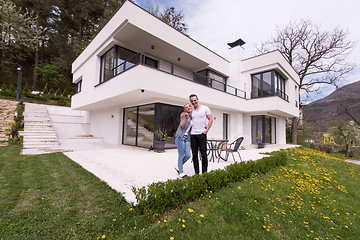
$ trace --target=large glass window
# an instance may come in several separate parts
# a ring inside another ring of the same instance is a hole
[[[76,87],[76,93],[81,92],[82,88],[82,80],[81,80],[77,82]]]
[[[278,96],[288,101],[288,97],[285,92],[285,80],[279,73],[274,70],[270,71],[269,71],[252,75],[252,98],[255,98],[271,96]]]
[[[226,91],[226,77],[220,74],[208,69],[207,69],[197,72],[195,80],[195,82],[223,91]]]
[[[158,103],[128,108],[124,109],[123,144],[149,148],[154,146],[154,142],[156,138],[153,133],[158,129],[160,129],[167,132],[169,137],[166,141],[165,148],[172,148],[176,147],[175,142],[175,134],[180,121],[180,114],[183,110],[183,107],[176,106],[159,103]]]
[[[113,47],[101,57],[101,72],[100,83],[108,80],[114,76],[113,69],[115,65],[114,62],[115,62],[114,59],[115,47]]]
[[[275,144],[276,142],[276,118],[268,116],[263,115],[259,115],[257,116],[252,116],[251,118],[252,144],[256,144],[256,138],[259,133],[263,136],[263,143],[271,144]]]
[[[228,114],[224,113],[223,113],[223,139],[228,139],[228,117],[229,119]]]
[[[137,124],[138,120],[137,111],[138,111],[137,107],[131,107],[133,108],[128,108],[124,110],[124,117],[123,136],[123,143],[125,144],[137,146]]]
[[[102,56],[101,57],[101,74],[99,83],[105,82],[106,81],[128,69],[134,66],[140,62],[140,57],[138,53],[132,51],[119,46],[114,46],[107,52]]]

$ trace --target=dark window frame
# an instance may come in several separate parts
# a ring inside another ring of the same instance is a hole
[[[251,117],[251,136],[252,144],[256,144],[256,138],[259,131],[263,136],[262,141],[263,143],[272,144],[276,144],[277,140],[277,133],[276,135],[277,129],[276,122],[277,118],[266,115],[254,115],[252,116]],[[261,130],[257,129],[256,121],[258,121],[261,120]],[[267,135],[266,128],[266,122],[268,122],[268,126],[270,126],[269,132]],[[274,127],[274,129],[271,128]]]
[[[82,79],[80,80],[76,83],[76,93],[77,93],[81,92],[82,88]]]
[[[183,107],[164,103],[156,102],[155,103],[151,103],[142,105],[134,106],[127,107],[123,109],[123,115],[122,136],[122,144],[144,148],[146,148],[147,147],[139,146],[138,137],[138,130],[139,112],[140,108],[152,105],[154,105],[154,131],[155,131],[159,129],[163,129],[163,113],[164,107],[173,107],[178,109],[179,113],[175,120],[174,125],[173,138],[175,138],[175,134],[178,126],[180,122],[180,112],[184,111],[183,110]],[[136,108],[137,119],[136,126],[136,134],[135,145],[125,143],[125,120],[126,122],[125,115],[126,109],[130,109],[128,108]],[[176,144],[170,144],[167,142],[165,146],[165,149],[171,149],[176,148]],[[157,138],[154,133],[154,141],[158,139]],[[170,132],[167,133],[170,134]]]
[[[279,73],[274,69],[275,70],[272,70],[251,74],[251,91],[252,89],[251,97],[252,99],[257,98],[261,98],[271,96],[278,96],[287,101],[288,101],[288,97],[285,90],[286,84],[286,79]],[[264,87],[265,83],[264,76],[269,73],[270,73],[271,78],[270,82],[271,82],[270,90],[266,89],[265,91]],[[259,85],[257,89],[257,93],[259,94],[255,94],[254,89],[254,85],[255,75],[258,82],[259,80]]]

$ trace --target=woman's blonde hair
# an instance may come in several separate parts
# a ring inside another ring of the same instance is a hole
[[[186,103],[182,106],[184,107],[184,110],[187,105],[188,105],[192,106],[191,105],[190,103]]]

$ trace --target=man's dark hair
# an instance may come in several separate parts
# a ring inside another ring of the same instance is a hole
[[[189,97],[189,99],[193,97],[196,97],[198,99],[197,95],[195,94],[191,94]]]

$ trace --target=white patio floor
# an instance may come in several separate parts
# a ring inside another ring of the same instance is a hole
[[[60,143],[62,149],[73,150],[68,152],[63,153],[99,178],[107,183],[111,187],[122,194],[128,202],[136,202],[135,196],[132,191],[132,187],[138,188],[155,182],[178,178],[178,175],[174,168],[177,164],[177,149],[166,150],[164,153],[160,153],[141,148],[123,145],[116,145],[101,143],[84,143],[70,144],[65,142]],[[260,159],[265,156],[259,153],[276,151],[276,150],[294,147],[294,145],[268,145],[262,149],[252,148],[240,151],[243,161],[255,160]],[[221,161],[209,162],[208,171],[221,168],[233,163],[231,156],[229,162]],[[193,165],[190,159],[184,166],[184,172],[189,176],[194,175]]]

